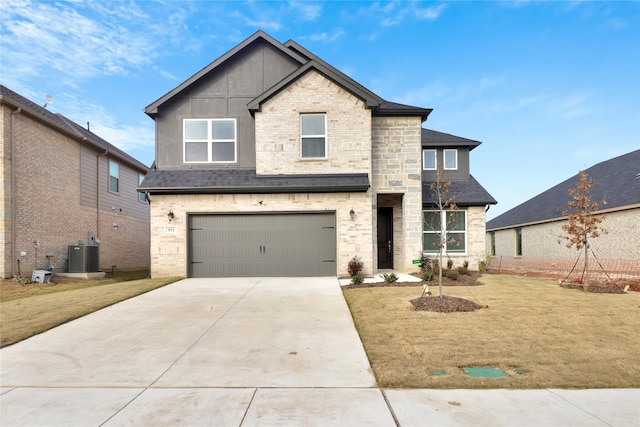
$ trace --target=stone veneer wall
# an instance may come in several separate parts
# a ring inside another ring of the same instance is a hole
[[[364,263],[364,274],[371,275],[373,271],[373,255],[371,242],[373,242],[371,196],[368,192],[364,193],[241,194],[233,195],[229,194],[211,195],[200,194],[170,195],[154,195],[151,205],[151,273],[153,277],[180,276],[187,276],[187,215],[195,213],[265,213],[319,211],[336,211],[337,263],[337,276],[347,276],[347,264],[353,256],[358,255]],[[170,223],[167,218],[167,213],[170,209],[176,215]],[[176,227],[176,234],[166,233],[166,226]],[[356,213],[353,221],[348,213],[352,208]]]
[[[390,194],[401,195],[402,209],[394,209],[394,226],[396,222],[396,215],[401,214],[401,227],[395,227],[394,232],[394,239],[397,250],[394,254],[394,265],[396,270],[403,271],[413,270],[412,259],[420,255],[422,248],[422,213],[421,148],[421,121],[419,117],[372,117],[372,188],[379,204],[381,196]],[[377,206],[374,206],[374,222],[377,215],[376,210]],[[374,251],[377,260],[377,248],[374,246]],[[396,244],[401,241],[401,245]]]
[[[605,259],[640,260],[640,206],[636,208],[606,213],[604,221],[600,224],[609,232],[597,238],[590,239],[590,245],[597,257]],[[579,252],[574,248],[566,248],[565,243],[558,244],[558,240],[567,234],[561,229],[567,220],[561,220],[522,227],[522,258],[577,258]],[[496,247],[496,256],[515,257],[515,228],[495,231]],[[487,235],[486,251],[490,254],[490,235]]]
[[[364,107],[364,102],[315,71],[311,71],[263,104],[262,111],[255,114],[256,149],[256,164],[257,174],[317,174],[340,173],[371,173],[371,112]],[[300,141],[300,117],[301,113],[327,113],[327,159],[302,159]]]

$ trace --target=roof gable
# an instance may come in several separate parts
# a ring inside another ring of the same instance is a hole
[[[607,210],[640,204],[640,176],[640,149],[629,153],[597,164],[585,170],[589,177],[595,183],[589,193],[592,201],[599,203],[605,199],[606,205],[600,207]],[[487,223],[487,230],[513,227],[528,224],[562,218],[570,200],[569,189],[575,187],[579,180],[579,175],[577,174],[495,218]]]
[[[209,64],[185,81],[149,105],[144,109],[145,113],[152,117],[156,116],[159,107],[173,98],[205,76],[222,64],[228,60],[241,53],[249,46],[259,41],[263,41],[270,44],[279,51],[290,57],[301,64],[305,63],[306,59],[283,45],[264,32],[259,30],[239,44]]]
[[[289,40],[283,45],[264,32],[260,30],[255,33],[205,67],[163,96],[147,106],[144,110],[146,114],[153,118],[158,114],[158,108],[168,102],[230,59],[242,53],[248,46],[259,41],[265,41],[301,65],[299,68],[250,102],[248,107],[251,112],[260,111],[261,104],[269,99],[312,69],[322,74],[329,79],[365,102],[366,108],[371,108],[375,115],[389,115],[420,116],[422,121],[426,120],[432,109],[415,107],[386,101],[382,98],[293,41]]]

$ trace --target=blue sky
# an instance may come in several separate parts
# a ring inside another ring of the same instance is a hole
[[[46,107],[83,125],[90,121],[91,130],[149,166],[154,160],[154,123],[141,110],[260,28],[281,42],[294,40],[389,101],[435,109],[424,127],[483,142],[471,155],[471,173],[500,202],[487,213],[489,220],[594,164],[640,148],[640,2],[542,1],[427,2],[411,1],[373,2],[357,1],[231,1],[51,1],[5,0],[1,1],[0,78],[3,84],[42,105],[49,94],[55,101]]]

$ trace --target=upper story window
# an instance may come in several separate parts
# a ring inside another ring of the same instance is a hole
[[[109,191],[111,192],[118,193],[119,191],[120,168],[118,163],[112,160],[109,160]]]
[[[455,149],[443,149],[444,157],[444,170],[458,170],[458,151]]]
[[[423,170],[436,170],[437,166],[437,157],[436,150],[434,149],[427,149],[423,150]]]
[[[138,201],[144,203],[146,203],[146,196],[144,192],[138,192]],[[146,176],[140,173],[138,175],[138,185],[140,186],[142,183],[145,177]]]
[[[237,140],[236,119],[184,119],[184,163],[235,163],[237,156]]]
[[[300,116],[301,138],[301,158],[326,158],[326,132],[326,114],[303,114]]]
[[[444,245],[443,249],[444,253],[466,253],[466,211],[462,210],[456,210],[436,211],[423,211],[423,253],[438,253],[442,239],[442,234],[444,230]],[[442,231],[442,224],[446,225]]]

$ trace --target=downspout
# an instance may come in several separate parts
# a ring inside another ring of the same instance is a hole
[[[109,150],[105,150],[105,152],[98,155],[96,159],[97,159],[96,172],[96,239],[100,240],[100,195],[101,195],[100,188],[100,158],[109,154]]]
[[[15,263],[14,258],[16,254],[17,225],[16,220],[17,193],[16,174],[16,168],[14,152],[15,150],[15,116],[23,111],[19,106],[17,109],[11,112],[11,140],[10,149],[11,171],[11,259],[11,273],[12,277],[15,277]]]

